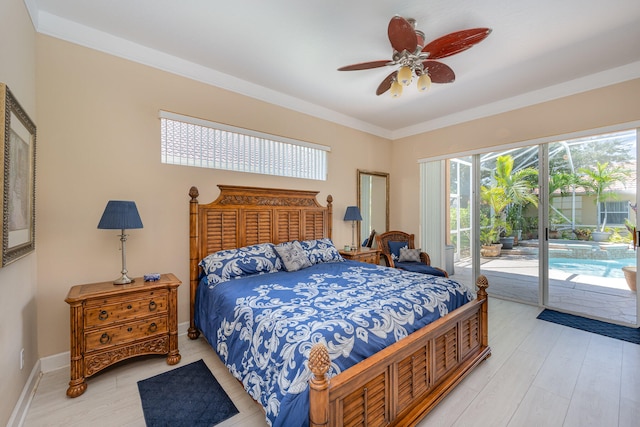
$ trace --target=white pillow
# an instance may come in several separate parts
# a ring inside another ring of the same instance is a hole
[[[402,247],[404,248],[400,248],[400,253],[398,261],[401,262],[421,262],[420,256],[421,250],[422,249],[410,249],[406,247]]]
[[[286,242],[276,245],[275,250],[282,260],[285,270],[291,272],[296,271],[308,267],[312,265],[304,249],[298,241],[294,241],[290,242]]]

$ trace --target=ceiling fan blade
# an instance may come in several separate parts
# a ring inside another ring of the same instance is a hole
[[[383,67],[389,64],[391,62],[388,60],[380,60],[378,61],[374,61],[354,64],[345,66],[338,68],[338,71],[347,71],[362,70],[376,68]]]
[[[418,40],[414,27],[407,20],[399,16],[395,16],[389,21],[388,32],[388,37],[393,48],[395,50],[399,52],[406,50],[410,52],[414,52],[418,44]]]
[[[455,79],[455,74],[453,70],[447,65],[443,63],[436,61],[432,61],[428,60],[423,62],[424,69],[429,75],[433,83],[452,83]]]
[[[380,95],[384,93],[390,89],[392,83],[395,79],[397,72],[397,70],[390,74],[381,82],[376,91],[376,95]]]
[[[456,32],[443,36],[425,45],[422,51],[425,52],[429,52],[429,59],[438,59],[450,56],[461,52],[468,49],[486,38],[490,34],[492,30],[488,28],[477,28],[473,29],[469,29]]]

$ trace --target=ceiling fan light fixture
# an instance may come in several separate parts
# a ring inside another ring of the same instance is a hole
[[[420,92],[425,92],[429,90],[431,85],[431,79],[429,75],[426,72],[419,76],[417,83],[417,87]]]
[[[387,33],[393,51],[391,61],[381,60],[352,64],[338,68],[339,71],[365,70],[390,66],[400,68],[385,77],[376,89],[376,95],[380,95],[392,89],[392,97],[399,97],[402,92],[402,86],[409,86],[415,77],[417,81],[417,88],[421,93],[429,90],[432,83],[442,84],[455,82],[455,72],[447,65],[437,60],[460,53],[474,46],[486,38],[491,32],[491,28],[473,28],[454,32],[438,38],[425,44],[425,34],[416,28],[416,20],[395,15],[389,22]]]
[[[392,98],[396,98],[400,97],[402,93],[403,87],[397,80],[394,80],[391,85],[390,89],[390,93]]]
[[[413,75],[412,69],[408,66],[407,67],[406,65],[401,67],[398,71],[397,76],[397,81],[404,86],[409,86],[411,83]]]

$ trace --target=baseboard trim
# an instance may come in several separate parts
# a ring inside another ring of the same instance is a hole
[[[70,352],[66,351],[55,355],[44,357],[40,359],[41,365],[41,372],[46,373],[50,372],[70,366]]]
[[[70,352],[69,351],[45,357],[38,360],[34,366],[10,417],[8,422],[7,427],[21,427],[23,423],[36,390],[40,379],[43,374],[60,369],[68,368],[70,364]],[[178,323],[178,335],[186,335],[190,326],[189,322]]]
[[[36,389],[41,377],[41,364],[38,359],[34,366],[27,381],[24,386],[21,394],[7,423],[7,427],[21,427],[23,424],[25,419]]]

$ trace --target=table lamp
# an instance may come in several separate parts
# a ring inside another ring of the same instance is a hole
[[[122,268],[121,277],[113,282],[116,284],[126,284],[131,283],[135,281],[127,276],[126,261],[126,244],[127,236],[124,229],[137,229],[143,227],[135,202],[131,201],[115,201],[113,200],[108,202],[98,225],[97,229],[121,229],[120,239],[122,244]]]
[[[351,249],[353,250],[357,249],[355,242],[355,231],[356,221],[361,221],[362,217],[359,208],[356,206],[348,206],[344,218],[345,221],[352,221],[352,238]]]

